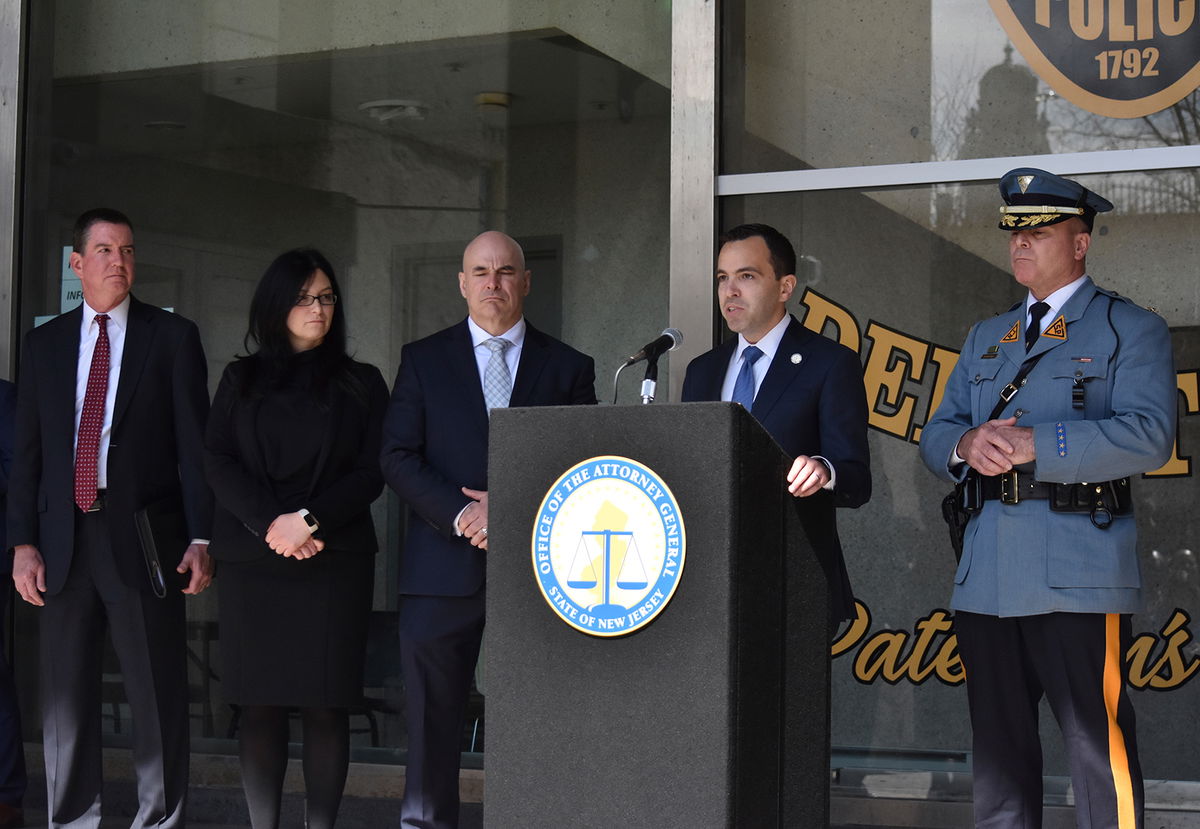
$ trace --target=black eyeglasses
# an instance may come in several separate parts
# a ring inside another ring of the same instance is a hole
[[[302,293],[295,299],[295,305],[303,307],[311,306],[314,302],[318,302],[323,306],[331,306],[336,304],[338,298],[336,294],[330,293],[318,295],[311,295]]]

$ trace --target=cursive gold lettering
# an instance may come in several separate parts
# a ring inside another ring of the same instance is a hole
[[[834,640],[831,650],[831,657],[836,657],[851,649],[858,643],[869,628],[871,619],[869,610],[863,602],[855,600],[856,617],[841,635]]]
[[[1186,655],[1185,650],[1194,638],[1187,626],[1190,622],[1190,617],[1184,610],[1176,608],[1172,616],[1160,630],[1158,636],[1149,633],[1138,636],[1131,645],[1127,655],[1129,666],[1129,683],[1132,687],[1165,690],[1178,688],[1190,679],[1200,667],[1200,657]],[[1160,656],[1150,666],[1150,662],[1160,638],[1163,644]]]
[[[932,678],[951,687],[965,681],[965,670],[957,650],[957,637],[952,633],[953,619],[950,611],[938,608],[916,621],[912,631],[883,629],[868,634],[872,618],[869,607],[861,601],[856,601],[856,617],[847,628],[833,643],[830,655],[838,657],[856,650],[852,670],[855,680],[870,685],[880,678],[889,685],[906,681],[918,686]],[[1165,691],[1179,689],[1200,670],[1200,656],[1192,655],[1194,637],[1189,628],[1191,617],[1182,609],[1177,607],[1157,634],[1145,633],[1135,638],[1126,655],[1130,687]]]
[[[960,658],[957,653],[956,639],[950,632],[952,624],[949,612],[939,609],[916,622],[915,632],[887,630],[877,632],[863,643],[854,662],[854,676],[861,682],[870,684],[879,676],[890,685],[906,679],[913,684],[921,684],[933,676],[945,684],[953,685],[962,682],[964,677]]]

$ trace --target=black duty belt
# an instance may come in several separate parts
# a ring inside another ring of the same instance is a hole
[[[980,476],[972,471],[962,485],[961,506],[969,512],[979,511],[986,500],[998,500],[1007,505],[1014,505],[1027,500],[1048,500],[1050,510],[1057,512],[1088,514],[1096,527],[1105,528],[1111,525],[1113,517],[1130,513],[1132,500],[1129,478],[1098,482],[1060,483],[1036,481],[1031,474],[1014,470],[997,476]]]
[[[979,476],[979,492],[980,500],[999,500],[1003,503],[1013,505],[1025,500],[1049,500],[1053,494],[1053,484],[1035,480],[1031,474],[1011,471],[997,476]]]

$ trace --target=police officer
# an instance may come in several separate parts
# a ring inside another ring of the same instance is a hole
[[[1111,203],[1075,182],[1038,169],[1019,168],[1001,178],[1001,229],[1007,231],[1013,275],[1029,291],[1025,300],[1003,314],[976,324],[969,332],[939,408],[922,433],[921,458],[939,477],[955,482],[970,513],[952,599],[959,650],[965,667],[973,736],[975,821],[983,827],[1041,827],[1042,767],[1037,705],[1045,695],[1064,734],[1080,827],[1143,827],[1143,785],[1137,756],[1132,705],[1125,690],[1131,614],[1139,609],[1141,588],[1129,478],[1165,464],[1174,443],[1176,388],[1169,332],[1162,318],[1093,283],[1085,268],[1095,214],[1113,209]]]

